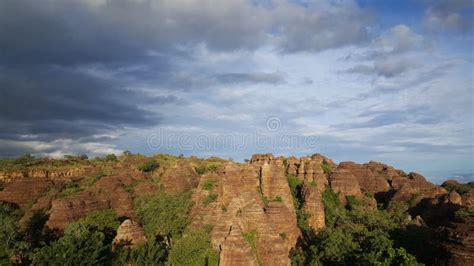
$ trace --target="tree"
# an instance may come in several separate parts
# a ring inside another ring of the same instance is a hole
[[[111,162],[117,162],[118,160],[117,156],[114,154],[107,154],[105,158],[106,161]]]
[[[123,248],[117,251],[114,261],[114,265],[165,265],[167,260],[168,252],[168,248],[164,241],[158,241],[154,240],[143,243],[138,246],[131,249],[129,248]]]
[[[67,228],[64,236],[48,245],[36,250],[32,257],[32,263],[36,265],[95,265],[104,264],[110,260],[110,243],[107,242],[105,236],[102,232],[98,231],[90,226],[79,224],[73,224]]]
[[[190,222],[189,212],[191,207],[191,198],[189,193],[182,193],[174,195],[167,194],[162,188],[153,195],[141,197],[135,201],[135,210],[140,221],[143,226],[146,233],[151,240],[157,235],[174,238],[179,237],[186,227]]]
[[[218,265],[218,253],[212,248],[209,236],[204,230],[199,230],[186,235],[177,241],[171,248],[169,256],[168,261],[170,265],[188,265],[192,266],[211,265]]]
[[[158,168],[159,167],[159,163],[155,160],[150,160],[148,161],[147,161],[138,166],[138,170],[139,170],[143,172],[151,172]]]
[[[400,220],[384,210],[379,210],[373,207],[363,199],[348,198],[346,207],[341,205],[339,199],[339,195],[330,190],[323,191],[323,200],[325,207],[326,228],[318,234],[308,234],[305,236],[306,242],[306,247],[292,252],[292,260],[294,264],[299,265],[391,265],[418,265],[415,257],[407,253],[405,249],[401,248],[396,248],[390,234],[394,230],[400,226],[396,221]]]
[[[27,243],[23,241],[20,234],[19,221],[22,214],[19,210],[8,204],[0,202],[0,265],[6,265],[11,264],[10,257],[17,254],[22,251],[27,249],[28,247]]]

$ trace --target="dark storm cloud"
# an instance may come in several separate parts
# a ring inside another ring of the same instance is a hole
[[[196,49],[202,48],[211,52],[227,52],[254,51],[262,47],[271,46],[281,53],[316,52],[353,44],[366,40],[366,13],[351,2],[343,3],[322,2],[314,6],[302,6],[289,1],[273,1],[267,5],[256,5],[246,0],[224,1],[162,1],[142,0],[138,1],[118,0],[111,1],[93,0],[76,1],[52,0],[33,1],[23,0],[5,0],[0,2],[0,137],[3,142],[0,150],[9,150],[8,155],[32,150],[33,144],[24,145],[21,141],[42,141],[56,144],[51,147],[36,151],[47,152],[65,148],[70,142],[56,142],[63,139],[73,139],[78,143],[90,141],[100,141],[94,135],[105,135],[127,127],[141,128],[158,125],[160,121],[159,106],[167,104],[184,104],[186,100],[173,95],[195,89],[202,90],[212,86],[234,83],[262,83],[275,85],[286,82],[286,77],[281,73],[246,72],[242,73],[202,73],[198,68],[183,69],[188,62],[193,62]]]
[[[0,79],[0,116],[2,137],[13,138],[17,135],[32,134],[40,135],[46,138],[65,137],[77,137],[94,133],[113,128],[118,128],[126,126],[134,126],[141,127],[155,124],[159,122],[159,117],[155,114],[141,108],[136,104],[147,97],[125,89],[124,85],[111,80],[102,79],[74,70],[57,67],[44,67],[13,69],[3,69]],[[158,103],[163,103],[167,101],[173,101],[174,97],[169,98],[160,98]]]

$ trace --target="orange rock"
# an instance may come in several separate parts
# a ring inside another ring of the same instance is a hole
[[[252,249],[249,243],[244,239],[242,231],[239,225],[235,224],[231,226],[229,235],[225,239],[220,246],[221,250],[220,255],[219,265],[226,266],[258,266],[258,261],[255,253]]]

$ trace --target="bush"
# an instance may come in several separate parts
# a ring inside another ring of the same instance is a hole
[[[91,227],[79,224],[74,224],[67,228],[64,236],[44,247],[36,250],[32,257],[32,265],[102,265],[107,263],[110,259],[110,243],[107,243],[105,235],[101,232],[95,230]]]
[[[341,206],[338,195],[328,188],[323,194],[323,200],[325,208],[326,222],[326,228],[318,234],[309,234],[305,230],[305,247],[291,251],[292,262],[297,265],[418,265],[415,257],[407,253],[406,250],[400,247],[394,247],[394,243],[391,237],[390,233],[400,226],[394,220],[388,212],[378,210],[372,207],[356,201],[348,197],[348,208]]]
[[[6,265],[10,264],[10,257],[14,255],[21,249],[27,244],[23,242],[21,238],[19,225],[19,221],[22,215],[21,211],[14,208],[10,205],[5,203],[0,203],[0,265]]]
[[[218,265],[218,252],[212,248],[209,236],[205,231],[201,230],[200,231],[192,232],[178,240],[172,247],[169,254],[168,261],[170,265],[188,265],[192,266],[211,265]]]
[[[142,171],[143,172],[151,172],[158,168],[159,167],[159,163],[155,160],[150,160],[138,166],[138,170]]]
[[[105,158],[106,161],[109,162],[117,162],[118,160],[117,156],[114,154],[107,154]]]
[[[455,217],[459,219],[463,219],[465,218],[474,216],[474,208],[469,208],[463,207],[455,212]]]
[[[322,164],[322,168],[325,174],[331,174],[332,172],[332,168],[330,164],[325,160],[323,160]]]
[[[137,246],[132,249],[128,248],[124,248],[117,251],[115,257],[113,265],[165,265],[167,260],[168,252],[168,248],[166,244],[162,241],[148,241]]]
[[[206,180],[203,184],[202,188],[204,189],[202,190],[206,190],[208,191],[212,190],[215,186],[216,181],[212,180]]]
[[[447,189],[450,192],[455,191],[459,194],[461,195],[464,194],[468,192],[472,189],[470,185],[468,184],[444,184],[443,187]]]
[[[117,214],[114,210],[110,209],[106,209],[108,210],[104,210],[95,212],[89,214],[85,217],[77,221],[76,223],[81,224],[87,226],[91,226],[96,228],[101,231],[105,230],[106,229],[112,229],[115,231],[119,227],[120,223],[117,219]]]
[[[146,196],[138,198],[135,202],[135,210],[140,221],[143,226],[146,233],[151,240],[157,235],[172,237],[179,237],[190,222],[189,213],[192,204],[190,194],[188,193],[183,193],[172,195],[166,193],[161,188],[158,192],[151,196]]]
[[[65,186],[58,195],[59,198],[65,198],[78,192],[84,191],[83,190],[77,182],[70,181],[66,183]]]
[[[216,201],[218,197],[218,195],[214,193],[210,193],[203,201],[203,204],[207,206],[208,205],[211,203]]]

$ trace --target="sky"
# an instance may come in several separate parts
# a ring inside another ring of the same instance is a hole
[[[321,153],[339,162],[348,160],[362,163],[372,160],[386,163],[409,172],[415,171],[438,183],[447,178],[455,178],[461,181],[473,181],[474,149],[473,65],[474,53],[474,8],[472,0],[409,0],[405,1],[287,0],[112,0],[2,0],[0,4],[0,157],[13,157],[28,153],[38,156],[61,157],[66,154],[86,154],[91,157],[112,153],[120,154],[125,150],[145,154],[168,153],[203,157],[216,156],[242,161],[255,153],[302,156]]]

